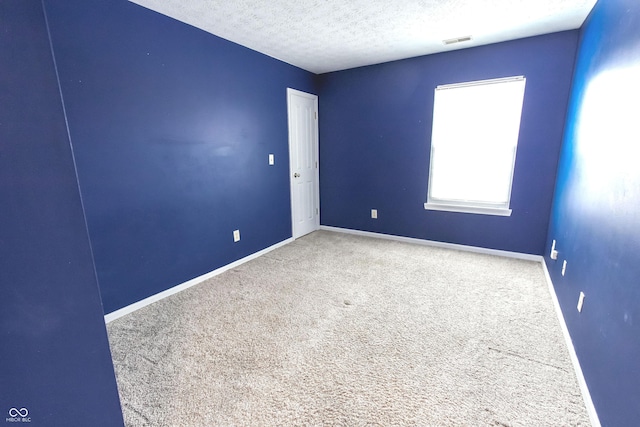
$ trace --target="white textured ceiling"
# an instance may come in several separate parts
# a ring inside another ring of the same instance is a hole
[[[597,0],[130,0],[140,5],[207,31],[221,37],[317,74],[423,55],[577,28],[581,26]],[[472,41],[445,46],[443,40],[471,35]]]

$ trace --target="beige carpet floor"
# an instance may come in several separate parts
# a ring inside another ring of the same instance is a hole
[[[589,426],[589,422],[540,264],[531,262],[343,234],[321,230],[184,291],[107,324],[126,426]]]

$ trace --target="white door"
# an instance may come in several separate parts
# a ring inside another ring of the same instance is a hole
[[[292,233],[294,240],[319,228],[319,180],[318,157],[318,121],[317,117],[318,105],[318,97],[314,95],[288,88],[287,93],[289,137],[291,197],[292,221]]]

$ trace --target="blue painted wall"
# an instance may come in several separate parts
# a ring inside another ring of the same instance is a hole
[[[639,269],[636,254],[640,252],[640,168],[640,132],[635,115],[640,109],[640,7],[635,0],[601,0],[580,34],[579,52],[566,128],[564,124],[579,32],[572,31],[316,76],[139,7],[125,0],[44,0],[52,38],[105,310],[113,311],[290,237],[286,101],[286,86],[320,94],[322,224],[535,254],[547,253],[552,238],[558,240],[559,261],[546,260],[590,390],[603,426],[634,425],[640,421]],[[122,425],[122,420],[78,186],[41,2],[31,0],[0,1],[0,295],[4,307],[0,311],[0,413],[12,407],[28,407],[33,425]],[[425,211],[433,94],[435,85],[522,74],[528,78],[510,218]],[[580,290],[588,295],[582,315],[574,309]],[[564,140],[552,209],[551,202],[564,127]],[[233,245],[230,231],[241,228],[242,242]],[[560,276],[561,260],[568,259],[567,275]],[[275,153],[276,167],[267,166],[267,154]],[[371,207],[379,210],[379,220],[369,219]]]
[[[320,92],[321,223],[325,225],[541,255],[544,249],[555,178],[578,36],[578,31],[571,31],[428,56],[321,75]],[[525,74],[527,81],[511,202],[512,217],[504,217],[432,211],[425,211],[422,205],[426,202],[434,89],[437,85]],[[370,219],[371,208],[377,208],[379,220]]]
[[[124,0],[45,0],[77,164],[79,178],[105,311],[110,312],[157,293],[291,237],[286,88],[315,92],[315,75],[224,40]],[[241,230],[241,242],[233,244],[232,230]],[[268,153],[275,153],[276,166],[268,166]]]
[[[604,426],[623,426],[640,425],[640,136],[640,5],[637,0],[600,0],[582,30],[578,57],[547,243],[547,252],[553,239],[557,240],[558,261],[546,259],[567,324],[599,417]],[[583,311],[579,315],[576,306],[580,290],[586,295]],[[562,260],[567,260],[566,276],[561,275]]]
[[[101,305],[65,121],[41,2],[30,0],[1,0],[0,5],[0,421],[10,417],[10,408],[27,409],[32,426],[115,426],[123,424]]]

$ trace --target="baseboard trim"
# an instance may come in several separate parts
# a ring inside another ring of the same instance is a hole
[[[601,427],[600,422],[587,385],[556,294],[554,286],[543,256],[469,246],[421,239],[328,226],[321,225],[320,230],[384,239],[402,242],[498,256],[541,262],[548,287],[563,335],[590,420],[592,427]],[[289,238],[224,266],[137,302],[105,315],[105,323],[108,323],[167,297],[182,291],[254,259],[294,241],[293,237]]]
[[[357,230],[328,226],[320,226],[321,230],[371,237],[422,245],[463,251],[519,259],[539,262],[543,261],[543,257],[539,255],[535,255],[501,250],[449,243],[399,236],[372,232]]]
[[[592,427],[601,427],[600,422],[587,385],[569,332],[556,294],[554,286],[545,261],[542,259],[542,265],[549,290],[554,306],[555,310],[565,341],[574,369],[579,386],[590,420]]]
[[[224,266],[166,290],[151,296],[132,304],[105,315],[105,323],[108,323],[142,308],[153,303],[191,287],[247,262],[257,258],[263,255],[287,244],[293,241],[293,238],[289,238]]]

